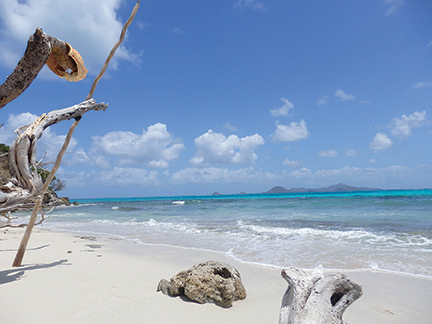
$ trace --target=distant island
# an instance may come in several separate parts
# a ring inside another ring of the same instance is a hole
[[[276,186],[269,190],[262,193],[268,194],[291,193],[299,193],[322,192],[343,192],[366,191],[373,191],[384,190],[379,188],[360,187],[350,186],[345,184],[339,183],[340,184],[332,185],[327,187],[315,188],[295,188],[287,189],[281,186]],[[211,195],[224,195],[223,193],[215,192]],[[240,194],[246,194],[244,191]]]
[[[340,183],[339,184],[333,185],[326,187],[311,189],[313,188],[295,188],[287,189],[280,186],[276,186],[269,190],[263,193],[297,193],[320,192],[341,192],[364,191],[372,191],[383,190],[379,188],[358,187],[352,186]]]

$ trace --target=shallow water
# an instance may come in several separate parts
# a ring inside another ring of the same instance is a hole
[[[378,269],[432,277],[432,190],[396,190],[353,193],[275,194],[178,197],[78,200],[81,205],[76,207],[59,208],[52,212],[42,226],[62,230],[115,235],[149,244],[165,244],[206,249],[223,252],[239,260],[285,267],[292,265],[303,268],[313,268],[320,264],[326,269]]]

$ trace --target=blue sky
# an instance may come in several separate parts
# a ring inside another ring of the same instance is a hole
[[[67,189],[59,194],[75,198],[181,195],[248,192],[263,192],[274,186],[316,188],[341,182],[351,185],[393,189],[432,187],[432,5],[431,1],[385,0],[339,1],[261,0],[190,1],[144,0],[126,39],[96,90],[94,99],[110,104],[106,112],[88,112],[77,129],[58,176],[66,182]],[[115,0],[75,1],[0,0],[0,76],[3,81],[10,74],[23,53],[29,36],[39,26],[48,34],[67,41],[82,54],[89,72],[85,80],[75,83],[58,78],[46,68],[20,97],[0,110],[0,142],[10,144],[14,137],[14,129],[33,120],[43,113],[82,102],[136,2]],[[62,122],[45,133],[38,145],[38,155],[49,160],[57,153],[71,122]]]

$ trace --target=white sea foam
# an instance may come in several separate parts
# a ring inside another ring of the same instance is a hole
[[[172,204],[175,205],[184,205],[185,203],[185,201],[173,201]]]
[[[391,199],[347,200],[312,199],[280,200],[275,199],[259,200],[218,200],[194,199],[188,200],[180,197],[174,200],[141,202],[112,202],[81,205],[79,208],[55,210],[43,226],[75,231],[106,233],[149,244],[162,244],[222,252],[241,261],[282,267],[294,265],[304,268],[314,268],[320,263],[327,269],[375,269],[432,276],[432,247],[430,199],[421,206],[418,200],[411,202],[404,197],[403,204]],[[185,204],[172,204],[177,201]],[[416,224],[413,220],[418,221],[421,226]]]

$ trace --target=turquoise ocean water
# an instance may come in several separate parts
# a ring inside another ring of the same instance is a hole
[[[303,268],[313,268],[320,264],[326,269],[377,269],[432,277],[432,189],[424,190],[390,190],[363,192],[289,194],[256,194],[234,195],[104,199],[77,200],[81,206],[58,208],[49,214],[50,218],[43,223],[42,227],[89,234],[108,234],[146,244],[161,244],[218,251],[242,261],[284,267],[292,265]]]

